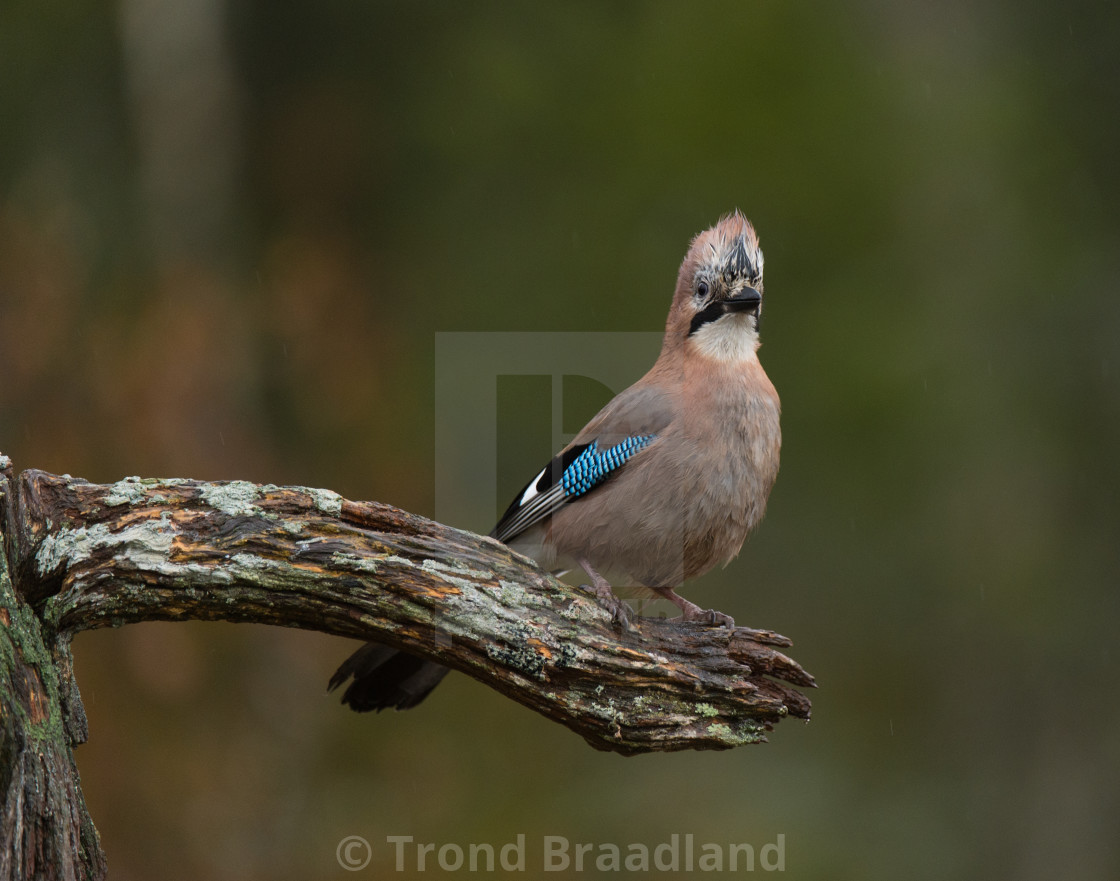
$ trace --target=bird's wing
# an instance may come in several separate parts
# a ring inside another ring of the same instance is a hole
[[[606,405],[577,436],[572,443],[551,460],[518,494],[490,534],[501,541],[508,542],[554,513],[562,507],[599,487],[636,455],[652,443],[672,419],[673,408],[667,395],[659,390],[639,383],[623,392]]]

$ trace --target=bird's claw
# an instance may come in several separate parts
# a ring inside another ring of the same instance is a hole
[[[634,623],[634,613],[628,604],[624,601],[616,599],[613,604],[613,608],[608,608],[611,614],[613,627],[629,633],[637,633],[638,630]]]
[[[583,584],[579,586],[593,595],[600,604],[611,616],[612,625],[617,629],[630,633],[639,632],[634,624],[634,612],[626,602],[617,598],[609,588],[604,591],[591,585]]]
[[[723,626],[731,629],[735,629],[735,621],[731,616],[713,609],[704,610],[697,606],[690,604],[692,608],[684,608],[678,620],[686,622],[694,622],[712,626]]]

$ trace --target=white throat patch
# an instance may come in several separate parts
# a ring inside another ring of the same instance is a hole
[[[725,315],[714,321],[706,323],[691,335],[690,339],[699,354],[717,361],[730,363],[755,360],[760,338],[754,325],[753,316],[748,313],[734,313]]]

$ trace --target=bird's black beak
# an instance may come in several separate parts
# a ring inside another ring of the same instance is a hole
[[[732,297],[720,301],[724,313],[741,312],[757,312],[763,299],[761,293],[752,287],[745,287]]]
[[[723,299],[715,299],[693,317],[689,329],[690,336],[706,324],[716,321],[725,315],[736,313],[754,314],[756,327],[761,315],[762,294],[752,287],[744,287],[733,296]]]

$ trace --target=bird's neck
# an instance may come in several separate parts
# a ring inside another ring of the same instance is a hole
[[[747,313],[727,316],[704,325],[686,339],[685,344],[689,357],[703,360],[717,366],[739,367],[758,360],[757,353],[760,343],[752,315]]]

